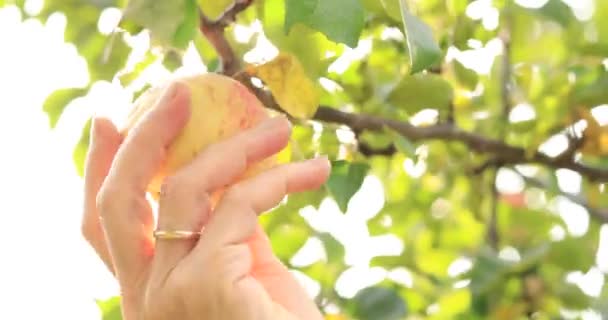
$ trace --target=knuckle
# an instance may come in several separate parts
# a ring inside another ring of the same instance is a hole
[[[86,216],[85,216],[81,223],[81,233],[82,235],[85,239],[86,240],[90,242],[96,237],[98,225],[94,223],[90,217]]]
[[[145,198],[140,198],[136,195],[136,191],[119,187],[113,184],[102,185],[101,189],[96,198],[96,208],[101,219],[102,223],[107,218],[118,215],[123,212],[140,212],[143,207],[147,205]]]
[[[96,198],[96,207],[101,217],[105,216],[114,209],[116,204],[119,200],[121,196],[121,192],[115,187],[108,185],[103,185],[101,189]]]

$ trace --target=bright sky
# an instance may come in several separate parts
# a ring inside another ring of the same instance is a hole
[[[53,16],[45,26],[34,20],[23,21],[14,6],[0,9],[0,144],[5,150],[0,161],[0,251],[3,255],[0,265],[0,319],[100,319],[94,300],[109,297],[117,293],[115,282],[80,235],[80,219],[82,203],[82,180],[76,175],[71,158],[73,148],[80,136],[82,123],[96,111],[110,116],[118,121],[129,105],[131,94],[114,83],[97,83],[88,98],[73,102],[64,113],[56,129],[50,131],[47,117],[40,109],[46,96],[57,88],[84,85],[87,80],[86,65],[73,46],[63,43],[64,18],[60,15]],[[301,212],[317,230],[330,232],[347,246],[347,264],[352,266],[338,281],[338,292],[346,297],[351,297],[361,288],[389,277],[407,286],[412,286],[412,280],[405,268],[388,272],[380,268],[367,268],[369,258],[381,248],[383,254],[398,254],[403,248],[401,241],[395,236],[368,237],[364,222],[379,212],[383,202],[383,192],[380,180],[369,176],[359,192],[353,199],[346,215],[342,214],[332,200],[324,201],[319,211],[308,208]],[[608,271],[608,229],[603,232],[603,249],[598,255],[598,267],[585,274],[579,273],[569,276],[591,294],[597,294],[598,284],[604,283],[604,272]],[[586,212],[563,199],[560,212],[568,223],[568,230],[557,230],[556,234],[584,232]],[[320,242],[312,238],[292,261],[296,265],[308,263],[323,256]],[[484,72],[484,62],[501,52],[493,42],[477,50],[478,70]],[[248,61],[254,61],[273,54],[273,50],[266,43],[246,57]],[[362,40],[359,50],[349,50],[346,55],[358,60],[371,50],[370,41]],[[404,170],[414,177],[425,171],[424,165],[404,162]],[[196,57],[189,56],[184,72],[203,71],[205,67],[196,63]],[[470,261],[464,258],[456,261],[450,269],[456,273],[470,268]],[[500,187],[509,190],[520,188],[522,182],[512,175]],[[560,181],[577,181],[569,171],[560,172]],[[457,59],[473,59],[475,53],[453,53]],[[157,79],[167,75],[166,71],[156,69],[149,78]],[[314,283],[298,275],[314,294],[318,288]],[[482,0],[477,10],[492,9]],[[576,192],[580,183],[564,183]],[[531,117],[529,107],[521,106],[525,116]],[[116,13],[106,12],[107,19],[112,20]],[[514,255],[507,247],[504,256]],[[242,29],[244,37],[252,30]],[[333,68],[342,68],[338,63]],[[606,107],[602,114],[608,114]]]

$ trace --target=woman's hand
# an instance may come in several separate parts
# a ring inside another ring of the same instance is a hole
[[[124,319],[205,319],[209,320],[286,319],[314,320],[323,318],[317,308],[294,278],[273,254],[268,239],[257,222],[257,215],[276,206],[286,194],[319,188],[328,177],[329,167],[327,159],[318,159],[278,166],[247,180],[233,184],[249,165],[275,154],[286,146],[290,132],[289,122],[281,117],[271,119],[230,139],[218,143],[206,149],[191,163],[166,180],[159,199],[158,229],[202,231],[201,239],[155,240],[153,236],[154,218],[145,193],[146,187],[163,161],[166,150],[189,118],[189,91],[183,85],[175,85],[168,89],[153,110],[139,122],[124,141],[113,125],[106,120],[98,119],[93,124],[91,145],[87,159],[85,178],[85,209],[82,233],[120,282]],[[211,205],[211,194],[230,185],[217,205]]]

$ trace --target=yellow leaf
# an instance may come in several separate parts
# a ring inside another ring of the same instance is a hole
[[[526,305],[522,303],[517,303],[509,305],[501,305],[496,308],[493,312],[491,319],[502,320],[506,320],[517,319],[523,315],[526,309]]]
[[[325,316],[325,320],[349,320],[346,317],[340,314],[330,314]]]
[[[233,6],[235,0],[198,0],[198,4],[205,16],[211,20],[216,20],[220,18],[224,13],[226,11]]]
[[[293,55],[286,53],[280,53],[276,58],[271,61],[261,65],[255,66],[251,66],[246,70],[250,75],[258,77],[268,86],[279,106],[293,117],[303,119],[309,119],[314,115],[319,105],[319,93],[313,81],[309,78],[299,60]]]
[[[593,116],[589,110],[583,108],[579,108],[579,113],[583,119],[587,121],[587,126],[583,133],[584,143],[581,150],[583,154],[598,156],[608,156],[608,126],[601,126]]]

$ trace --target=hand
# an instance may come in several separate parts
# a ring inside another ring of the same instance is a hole
[[[285,319],[322,320],[320,312],[284,265],[273,255],[269,241],[257,222],[257,216],[278,204],[286,194],[319,188],[327,178],[330,169],[326,159],[318,159],[278,166],[247,180],[233,184],[249,165],[273,155],[286,146],[290,132],[289,122],[281,117],[271,119],[232,138],[209,147],[195,158],[193,162],[165,180],[159,201],[158,228],[162,230],[204,230],[199,240],[153,240],[154,217],[145,196],[146,187],[163,161],[165,151],[189,118],[189,94],[187,87],[175,85],[168,89],[153,110],[139,122],[124,141],[110,121],[95,119],[92,129],[92,139],[85,171],[85,206],[82,230],[85,237],[120,282],[124,319],[206,319],[210,320]],[[211,195],[230,185],[215,207],[211,202]]]

